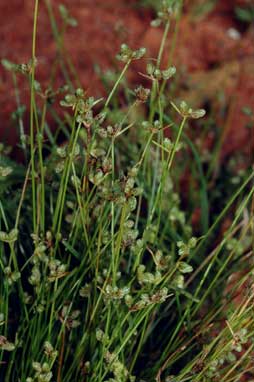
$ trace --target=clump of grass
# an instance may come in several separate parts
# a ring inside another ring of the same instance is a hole
[[[1,380],[34,382],[105,381],[238,381],[245,373],[252,371],[253,341],[253,271],[250,252],[253,247],[253,171],[247,171],[242,175],[240,187],[234,182],[230,195],[223,197],[223,210],[217,211],[209,202],[208,195],[210,179],[206,177],[200,154],[185,132],[192,120],[204,117],[204,109],[194,110],[184,102],[172,101],[165,91],[176,72],[175,67],[161,68],[161,61],[172,15],[180,11],[175,2],[173,8],[163,6],[162,12],[158,14],[165,30],[157,61],[149,60],[143,74],[151,83],[150,89],[140,86],[133,90],[124,89],[126,108],[122,111],[117,101],[117,94],[125,74],[134,60],[142,60],[146,52],[144,48],[133,50],[124,43],[117,58],[123,62],[123,67],[106,100],[89,97],[81,87],[64,95],[61,104],[63,108],[70,111],[58,125],[66,136],[66,141],[61,147],[47,125],[47,113],[52,108],[50,99],[67,88],[54,92],[48,88],[43,95],[44,105],[40,110],[35,99],[43,94],[36,81],[36,32],[38,5],[36,0],[35,8],[32,59],[28,67],[20,66],[4,61],[4,65],[16,75],[20,70],[27,75],[31,86],[30,137],[21,136],[26,160],[25,166],[14,163],[3,152],[0,165],[1,196],[0,207],[0,331],[0,348]],[[198,205],[204,218],[200,228],[191,225],[191,209],[182,205],[180,181],[187,164],[191,170],[193,181],[200,186]],[[231,292],[223,293],[230,275],[243,270]],[[242,296],[239,306],[234,305],[235,292],[244,284]],[[223,231],[219,229],[227,217],[231,222]],[[71,62],[66,67],[62,56],[60,63],[64,70],[71,69]],[[73,20],[67,11],[61,8],[65,18]],[[165,131],[170,131],[171,139],[165,137]]]

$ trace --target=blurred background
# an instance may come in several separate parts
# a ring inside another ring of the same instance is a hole
[[[195,134],[197,142],[205,153],[219,148],[220,161],[228,160],[233,153],[238,159],[239,167],[253,159],[251,153],[254,146],[253,128],[254,84],[254,0],[185,0],[181,17],[173,21],[167,43],[167,49],[162,61],[162,67],[166,66],[171,53],[171,64],[177,67],[177,75],[175,83],[171,90],[174,94],[174,98],[186,100],[192,107],[204,107],[208,113],[204,127],[198,128]],[[158,52],[163,32],[161,27],[154,28],[149,25],[155,17],[158,5],[158,0],[65,0],[64,5],[71,16],[67,26],[63,21],[64,16],[59,10],[60,1],[41,0],[40,5],[38,26],[36,78],[44,90],[50,85],[56,88],[65,84],[66,80],[60,60],[61,54],[70,64],[71,81],[77,86],[81,86],[90,94],[97,97],[105,94],[119,66],[115,58],[121,44],[126,42],[131,48],[147,47],[147,57],[156,57]],[[1,26],[0,31],[0,57],[19,64],[28,62],[31,56],[31,52],[34,2],[30,0],[0,1]],[[25,129],[28,129],[29,89],[26,78],[17,75],[17,87],[14,86],[12,74],[0,66],[0,139],[14,145],[18,140],[17,122],[18,114],[24,118]],[[138,72],[144,71],[144,63],[133,64],[128,75],[128,80],[131,85],[145,83],[144,77]],[[59,65],[54,65],[59,56]],[[20,101],[17,109],[17,94]],[[54,72],[54,80],[52,84],[52,72]],[[56,37],[58,31],[61,37]]]

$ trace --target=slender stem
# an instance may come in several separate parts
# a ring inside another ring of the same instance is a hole
[[[167,164],[167,170],[170,171],[175,155],[178,143],[179,143],[187,118],[185,117],[184,117],[179,128],[176,140],[173,147],[172,151]],[[149,212],[148,222],[151,223],[155,212],[159,202],[161,194],[163,190],[165,182],[165,176],[164,176],[158,187],[157,194],[156,192],[156,197],[154,203],[153,200],[151,204],[152,206],[150,214]]]
[[[53,220],[53,232],[55,232],[59,223],[59,215],[63,198],[63,189],[65,189],[66,180],[68,183],[68,179],[67,175],[70,170],[71,163],[70,162],[70,156],[72,156],[71,152],[73,151],[73,142],[75,138],[75,127],[76,115],[76,111],[75,111],[72,123],[71,130],[72,128],[70,140],[68,148],[68,154],[66,158],[65,163],[63,174],[62,174],[60,186],[57,198],[56,206],[55,208]],[[78,128],[78,132],[80,128],[80,126],[79,125]]]
[[[177,137],[173,147],[172,151],[167,167],[168,171],[170,171],[175,155],[179,141],[181,137],[183,131],[187,118],[188,117],[184,117],[181,123],[180,127],[178,131]]]
[[[66,167],[66,172],[65,174],[63,186],[61,190],[61,200],[58,217],[56,224],[57,229],[56,230],[56,235],[55,252],[56,250],[58,245],[59,239],[60,241],[59,236],[61,228],[64,209],[65,200],[70,173],[71,169],[71,165],[73,161],[74,157],[75,147],[78,139],[79,133],[82,125],[83,124],[79,123],[76,133],[74,136],[73,143],[71,147],[71,151],[69,155],[68,160]]]
[[[116,90],[125,74],[131,62],[131,59],[129,59],[125,65],[118,79],[115,83],[114,86],[111,91],[105,103],[105,108],[107,108]]]
[[[114,200],[112,200],[111,205],[111,247],[113,266],[113,279],[115,284],[116,279],[116,275],[117,269],[116,271],[115,251],[115,242],[114,238],[115,234],[114,229],[115,231],[115,211]],[[111,182],[112,192],[114,187],[115,168],[115,164],[114,141],[114,137],[112,138],[111,151],[112,173],[112,178]]]
[[[19,128],[20,140],[22,148],[23,149],[25,158],[26,158],[26,142],[24,138],[25,134],[24,130],[24,126],[23,119],[22,119],[20,111],[18,110],[18,118]],[[18,86],[17,82],[17,78],[16,73],[13,73],[13,80],[15,92],[15,96],[18,109],[20,109],[21,108],[20,95]]]
[[[31,167],[31,163],[30,162],[27,170],[25,179],[24,184],[23,186],[21,195],[19,204],[17,210],[15,225],[15,229],[17,229],[19,224],[20,215],[23,202],[24,201],[25,193],[27,187],[29,176],[30,171]]]
[[[149,121],[152,122],[153,120],[156,108],[156,102],[157,96],[156,98],[156,93],[157,91],[160,97],[159,90],[158,92],[159,88],[158,81],[153,81],[152,86],[152,88],[150,100],[150,106]],[[162,56],[165,48],[166,40],[168,36],[170,25],[170,24],[169,20],[168,20],[165,27],[162,39],[160,46],[158,55],[157,59],[156,68],[159,68],[161,63]]]
[[[53,299],[50,311],[50,318],[48,328],[48,338],[50,342],[52,330],[54,319],[55,309],[56,297],[56,293],[58,285],[58,279],[56,279],[54,283],[53,294]]]
[[[34,233],[36,230],[36,221],[37,223],[36,214],[36,191],[35,168],[35,162],[34,139],[34,111],[35,91],[34,84],[35,80],[35,76],[36,44],[37,23],[38,17],[38,10],[39,0],[35,0],[34,15],[33,31],[32,46],[32,54],[31,77],[31,84],[30,107],[30,146],[31,164],[32,186],[32,195],[33,225]]]
[[[165,27],[161,43],[157,60],[157,68],[159,68],[161,63],[162,56],[164,51],[166,42],[168,35],[170,27],[170,21],[168,20]]]
[[[37,132],[37,140],[39,160],[40,176],[38,188],[38,199],[37,204],[38,206],[37,211],[38,209],[37,224],[37,234],[41,229],[41,233],[44,233],[45,229],[45,180],[44,171],[45,173],[43,158],[43,150],[44,128],[46,116],[47,107],[47,103],[45,100],[42,111],[42,115],[40,127],[38,125]]]
[[[183,5],[183,1],[181,0],[180,1],[180,8],[177,16],[176,23],[173,36],[172,43],[168,59],[167,67],[169,67],[172,65],[174,53],[175,52],[176,44],[178,39],[180,22],[182,14]],[[168,80],[164,80],[161,86],[160,94],[163,94],[167,81]]]
[[[62,341],[60,353],[59,358],[58,368],[57,375],[57,382],[61,382],[61,378],[63,362],[64,355],[65,341],[65,327],[63,330],[62,337]]]
[[[65,27],[61,30],[59,30],[57,24],[56,19],[54,15],[51,3],[52,2],[48,0],[44,0],[48,13],[53,35],[56,43],[57,53],[58,51],[58,57],[56,61],[56,65],[55,64],[52,68],[52,82],[55,72],[56,66],[59,60],[60,67],[61,69],[66,82],[70,88],[70,89],[74,90],[74,89],[70,76],[68,72],[68,68],[65,66],[69,65],[69,69],[75,73],[74,76],[77,81],[78,85],[79,85],[78,77],[75,71],[73,64],[71,63],[71,59],[69,55],[64,52],[63,40],[63,36],[66,28]],[[66,64],[65,62],[66,59]]]

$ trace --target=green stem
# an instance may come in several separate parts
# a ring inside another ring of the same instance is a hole
[[[23,119],[22,118],[20,113],[18,110],[18,118],[19,128],[20,140],[22,148],[24,152],[25,157],[26,159],[26,143],[24,137],[25,136]],[[22,108],[21,107],[20,95],[18,86],[17,82],[17,78],[16,73],[13,72],[13,80],[15,92],[15,96],[18,109]]]
[[[56,293],[58,285],[58,279],[56,279],[54,283],[53,295],[53,299],[51,307],[50,316],[49,326],[48,329],[48,339],[51,340],[51,334],[53,325],[54,317],[55,307],[56,297]]]
[[[107,108],[116,90],[125,74],[131,62],[131,59],[129,59],[125,65],[118,79],[115,83],[114,86],[111,91],[105,103],[105,108]]]
[[[158,92],[159,88],[158,81],[153,81],[151,94],[150,101],[150,106],[149,121],[152,122],[153,120],[156,108],[156,101],[157,97],[156,96],[156,92]],[[168,20],[167,22],[164,31],[158,55],[157,60],[156,68],[158,69],[160,66],[162,57],[165,47],[166,40],[168,35],[170,26],[170,22]]]
[[[116,271],[115,252],[115,238],[114,240],[115,232],[114,233],[115,225],[115,211],[114,200],[112,200],[111,205],[111,248],[113,263],[113,276],[114,284],[116,279],[116,275],[117,269]],[[114,137],[112,138],[111,151],[112,173],[112,178],[111,182],[112,192],[114,188],[115,166],[115,152],[114,154],[115,148],[114,141]]]
[[[173,36],[172,43],[168,59],[167,67],[169,68],[172,64],[174,54],[178,37],[179,33],[180,20],[181,20],[183,6],[183,2],[184,1],[180,0],[181,3],[179,7],[180,7],[179,11],[177,16],[176,23]],[[164,80],[161,86],[160,94],[163,94],[167,81],[168,80]]]
[[[177,148],[179,142],[185,125],[187,118],[186,116],[185,116],[182,121],[180,127],[178,131],[177,137],[173,147],[167,167],[168,171],[170,171],[175,155]]]
[[[168,20],[165,27],[161,43],[157,60],[157,68],[159,68],[161,63],[162,56],[164,51],[166,42],[168,35],[170,27],[170,21]]]
[[[47,106],[47,102],[45,102],[43,107],[42,114],[41,125],[40,130],[37,135],[37,140],[39,156],[40,174],[40,183],[41,187],[40,192],[40,206],[39,210],[40,212],[40,216],[39,214],[40,220],[38,225],[38,229],[41,228],[41,232],[44,233],[45,229],[45,178],[44,174],[45,170],[43,160],[43,146],[44,132],[44,128],[46,116]]]
[[[63,178],[64,180],[62,188],[60,191],[61,193],[61,200],[59,208],[59,212],[57,216],[57,220],[55,220],[54,231],[56,227],[56,235],[55,252],[56,250],[60,239],[59,236],[61,228],[64,209],[66,193],[67,191],[67,185],[68,185],[71,168],[71,167],[74,157],[75,148],[78,138],[82,123],[79,123],[76,133],[74,136],[73,143],[71,146],[71,151],[69,155],[67,164],[66,165],[66,170],[65,175]],[[73,129],[75,128],[75,124],[74,123]]]
[[[36,214],[36,191],[35,168],[35,162],[34,139],[34,113],[35,93],[34,84],[35,80],[35,76],[36,44],[37,23],[38,17],[38,8],[39,0],[35,0],[34,15],[33,31],[32,46],[32,57],[31,80],[31,85],[30,108],[30,146],[31,164],[32,186],[32,195],[33,217],[33,225],[34,233],[36,230],[36,221],[37,223]]]
[[[168,172],[170,171],[175,155],[178,143],[179,143],[182,134],[187,118],[188,117],[184,117],[179,128],[176,140],[174,144],[173,148],[168,160],[167,167],[166,167]],[[151,201],[151,211],[148,218],[149,225],[152,221],[155,212],[159,202],[161,194],[163,190],[165,182],[165,175],[162,175],[162,180],[159,185],[156,196],[155,201]]]

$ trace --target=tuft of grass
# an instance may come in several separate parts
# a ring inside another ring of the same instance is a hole
[[[254,204],[253,169],[249,168],[234,175],[230,167],[219,169],[216,185],[209,162],[189,136],[190,127],[198,118],[202,129],[204,109],[194,110],[183,101],[172,100],[170,90],[176,71],[171,65],[173,47],[168,68],[161,68],[161,60],[168,35],[173,34],[173,45],[177,44],[177,32],[170,29],[170,21],[181,14],[182,2],[163,2],[155,23],[164,27],[164,34],[156,61],[145,56],[145,47],[134,51],[124,43],[117,57],[123,65],[106,99],[93,99],[80,87],[75,90],[71,79],[75,74],[70,58],[66,59],[62,36],[68,25],[74,27],[76,22],[64,7],[59,8],[66,24],[61,33],[57,27],[49,0],[45,0],[60,55],[54,65],[52,84],[55,70],[59,64],[68,86],[57,90],[47,89],[43,92],[36,80],[36,30],[39,1],[35,2],[32,55],[31,63],[19,65],[3,60],[4,67],[12,72],[16,87],[16,75],[26,75],[31,89],[30,136],[24,136],[22,112],[18,119],[25,164],[17,164],[9,159],[9,153],[1,146],[0,173],[0,377],[2,381],[50,382],[89,381],[93,382],[162,381],[236,381],[253,371],[253,292]],[[124,76],[135,59],[147,63],[143,73],[151,86],[127,89]],[[53,99],[60,95],[65,114],[63,120],[54,106]],[[46,121],[50,112],[57,127],[55,135]],[[201,223],[193,223],[193,212],[200,211]],[[190,178],[187,190],[182,187],[183,173]],[[64,144],[59,145],[58,134],[66,137]]]

